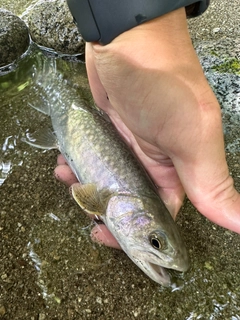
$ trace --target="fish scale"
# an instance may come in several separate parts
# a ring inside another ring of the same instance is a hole
[[[139,163],[123,141],[119,140],[119,136],[112,124],[107,122],[97,111],[87,109],[87,113],[79,98],[78,101],[73,100],[72,103],[75,107],[71,109],[66,113],[62,117],[60,122],[58,122],[59,112],[59,106],[55,104],[51,114],[54,131],[57,135],[63,134],[66,140],[59,141],[59,148],[61,152],[72,156],[74,170],[77,174],[79,179],[82,183],[87,183],[100,181],[102,187],[111,187],[110,182],[110,175],[114,181],[118,183],[117,187],[119,192],[125,192],[129,190],[136,192],[155,196],[155,191],[150,185],[149,180]],[[64,141],[68,141],[72,137],[75,142],[74,144],[64,143]],[[77,154],[81,154],[81,159],[74,161]],[[99,176],[99,171],[101,171],[106,178]],[[104,173],[103,167],[105,167],[108,174]],[[86,161],[88,164],[88,171],[86,168]],[[79,164],[77,169],[75,163]],[[79,106],[76,111],[76,104]],[[71,125],[67,125],[70,121]]]

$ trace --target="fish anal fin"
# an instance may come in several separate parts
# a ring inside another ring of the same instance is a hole
[[[22,142],[23,141],[32,146],[43,149],[58,149],[58,142],[56,136],[52,131],[52,130],[48,128],[43,128],[45,129],[40,129],[36,131],[36,132],[32,134],[28,133],[25,138],[22,138]]]
[[[94,184],[87,184],[83,185],[79,183],[76,183],[71,186],[71,192],[74,199],[83,210],[90,214],[94,214],[95,215],[100,216],[104,214],[107,203],[111,194],[110,191],[106,190],[99,191],[97,190],[97,186]]]

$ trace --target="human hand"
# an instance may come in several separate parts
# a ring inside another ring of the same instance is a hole
[[[95,100],[98,106],[107,112],[121,134],[133,149],[159,189],[159,193],[171,213],[175,217],[182,203],[185,192],[192,203],[200,212],[215,223],[240,233],[240,196],[234,188],[232,179],[229,174],[225,156],[220,107],[205,78],[188,34],[184,9],[180,9],[171,13],[141,25],[117,37],[111,44],[104,46],[97,44],[87,44],[87,68],[91,89]]]

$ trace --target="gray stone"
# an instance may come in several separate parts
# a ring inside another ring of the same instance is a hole
[[[29,43],[29,36],[28,29],[25,23],[19,17],[4,9],[0,9],[0,68],[14,62],[17,59],[28,49]]]
[[[32,39],[35,42],[39,45],[53,50],[59,53],[70,54],[80,54],[84,52],[85,43],[82,37],[73,21],[73,18],[69,11],[67,4],[64,0],[48,0],[44,1],[39,1],[35,4],[31,6],[23,13],[22,18],[28,25]]]

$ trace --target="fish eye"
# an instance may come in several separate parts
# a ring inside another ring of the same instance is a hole
[[[166,248],[166,243],[165,238],[164,236],[157,233],[151,233],[149,236],[149,240],[153,248],[157,250],[162,250]]]

